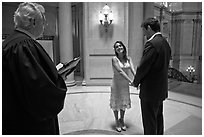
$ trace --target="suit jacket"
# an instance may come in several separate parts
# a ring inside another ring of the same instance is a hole
[[[140,84],[140,92],[139,96],[141,100],[146,101],[158,102],[161,101],[166,100],[164,99],[168,97],[168,70],[171,53],[171,50],[169,45],[165,38],[163,38],[161,34],[157,34],[151,41],[146,42],[142,57],[140,63],[140,64],[137,69],[135,77],[133,82],[136,87]]]

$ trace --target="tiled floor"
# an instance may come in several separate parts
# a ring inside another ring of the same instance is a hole
[[[69,87],[65,101],[65,105],[64,108],[59,115],[60,131],[61,134],[67,134],[71,135],[82,134],[87,134],[110,135],[114,134],[135,135],[143,135],[143,130],[141,116],[140,105],[140,101],[138,95],[139,91],[132,87],[131,88],[131,95],[132,107],[126,111],[125,118],[125,122],[128,128],[126,131],[119,133],[114,130],[114,118],[113,113],[109,106],[110,86],[76,86],[74,87]],[[198,98],[172,92],[169,92],[169,97],[164,103],[164,113],[165,135],[202,135],[202,98]]]

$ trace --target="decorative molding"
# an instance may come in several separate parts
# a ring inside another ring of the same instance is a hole
[[[89,54],[89,56],[115,56],[115,54]]]
[[[182,14],[183,15],[197,15],[201,14],[202,16],[202,11],[187,11],[189,12],[184,11],[181,11],[177,12],[173,12],[172,14],[173,16],[177,16]]]
[[[37,39],[38,40],[54,40],[54,36],[44,36]]]
[[[75,80],[69,81],[65,80],[65,83],[67,87],[77,86],[76,85],[76,81]]]
[[[93,78],[90,78],[90,80],[102,80],[113,79],[109,77],[104,77],[98,78],[94,77],[96,78],[91,77]]]
[[[170,21],[173,23],[184,23],[185,19],[174,19]]]
[[[202,23],[202,20],[200,19],[192,19],[194,23]]]
[[[202,20],[200,19],[175,19],[171,20],[171,23],[202,23]]]

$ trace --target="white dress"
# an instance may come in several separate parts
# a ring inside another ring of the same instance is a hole
[[[112,110],[118,110],[122,109],[123,110],[131,108],[131,104],[129,88],[129,83],[115,68],[114,66],[113,69],[113,77],[111,87],[110,105],[110,106]],[[123,65],[117,57],[113,57],[116,58],[118,61],[119,65],[126,74],[127,74],[130,69],[130,63],[128,61]]]

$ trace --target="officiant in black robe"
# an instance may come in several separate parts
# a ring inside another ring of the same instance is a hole
[[[63,109],[64,105],[64,101],[66,94],[67,89],[64,81],[58,73],[57,69],[52,61],[49,56],[43,48],[35,39],[39,37],[43,33],[45,25],[45,18],[44,14],[45,10],[42,6],[36,3],[21,3],[16,11],[14,15],[15,31],[2,43],[2,134],[13,134],[17,135],[22,134],[32,135],[36,134],[40,135],[59,134],[59,128],[57,114]]]

